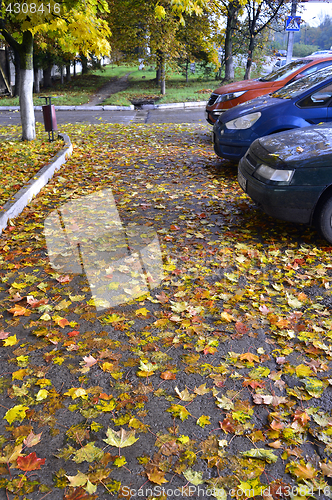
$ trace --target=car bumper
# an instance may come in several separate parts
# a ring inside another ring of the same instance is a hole
[[[225,109],[210,110],[206,109],[205,114],[206,120],[207,120],[209,124],[214,125],[220,116],[227,110]]]
[[[218,156],[232,161],[237,162],[243,157],[253,141],[256,137],[245,140],[238,140],[235,136],[232,140],[232,134],[222,135],[222,129],[214,129],[214,151]]]
[[[257,205],[267,214],[275,218],[292,222],[297,223],[311,224],[314,210],[318,199],[324,188],[321,186],[313,186],[285,185],[279,186],[265,183],[260,181],[252,176],[248,167],[246,157],[239,162],[238,173],[238,181],[240,186]]]

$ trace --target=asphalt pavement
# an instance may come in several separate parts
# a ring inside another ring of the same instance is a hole
[[[86,122],[89,123],[98,123],[102,122],[109,123],[118,123],[123,124],[136,123],[192,123],[205,122],[204,107],[186,108],[147,109],[143,110],[125,110],[99,111],[83,109],[81,110],[56,110],[57,124]],[[20,123],[20,112],[16,110],[14,111],[0,111],[0,126],[6,126],[12,124],[16,125]],[[35,111],[36,122],[43,122],[42,112]]]

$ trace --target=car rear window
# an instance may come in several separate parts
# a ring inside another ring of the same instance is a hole
[[[280,98],[285,99],[291,99],[296,97],[312,87],[322,82],[327,79],[332,77],[332,67],[330,66],[320,70],[309,75],[289,83],[280,89],[271,94],[272,97]]]
[[[269,82],[274,81],[278,81],[286,78],[298,69],[313,61],[308,59],[302,60],[304,59],[298,59],[300,60],[293,61],[279,69],[270,73],[263,78],[260,78],[259,81]]]

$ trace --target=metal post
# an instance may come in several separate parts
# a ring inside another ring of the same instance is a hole
[[[293,52],[294,36],[294,32],[292,31],[288,33],[287,53],[286,60],[286,64],[289,64],[287,63],[291,62]],[[292,0],[291,16],[296,16],[297,0]]]

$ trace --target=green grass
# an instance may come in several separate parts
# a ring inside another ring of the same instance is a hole
[[[87,75],[77,75],[71,82],[67,82],[62,85],[58,82],[51,88],[42,90],[40,94],[34,94],[34,106],[42,105],[46,102],[44,99],[40,99],[39,96],[57,96],[53,103],[56,105],[79,105],[87,103],[95,92],[112,78],[119,78],[132,71],[136,70],[137,66],[119,66],[109,65],[103,70],[96,70],[92,71]],[[9,97],[0,97],[0,106],[19,106],[19,101],[18,97],[11,98]]]
[[[153,99],[159,103],[207,101],[212,91],[220,86],[220,80],[216,80],[214,76],[205,79],[203,73],[190,74],[188,83],[186,83],[185,76],[177,72],[169,72],[166,81],[166,96],[161,96],[160,87],[156,85],[155,80],[156,71],[151,68],[138,71],[137,66],[119,66],[109,65],[103,70],[95,70],[86,75],[78,75],[69,82],[62,85],[58,82],[50,89],[44,89],[39,95],[34,94],[34,105],[42,105],[46,102],[39,97],[50,95],[58,97],[52,102],[56,105],[79,105],[86,104],[95,93],[100,88],[112,78],[119,78],[130,72],[129,88],[125,90],[112,95],[101,103],[105,105],[132,105],[132,100],[141,99]],[[18,98],[0,97],[0,106],[19,106]],[[235,80],[243,80],[244,68],[236,68],[235,75]]]
[[[191,74],[187,84],[184,76],[178,73],[173,72],[168,75],[166,81],[166,96],[160,95],[160,87],[156,85],[155,80],[156,73],[154,69],[147,69],[139,71],[135,71],[130,74],[129,79],[130,87],[124,91],[114,94],[104,101],[102,105],[130,105],[132,100],[141,99],[155,99],[155,102],[162,103],[197,101],[203,101],[208,99],[212,91],[219,86],[219,82],[215,78],[205,79]]]

